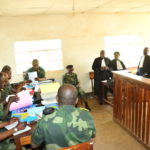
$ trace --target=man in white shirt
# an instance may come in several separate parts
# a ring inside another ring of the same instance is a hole
[[[149,51],[149,48],[147,47],[145,47],[143,51],[143,57],[142,55],[138,66],[138,68],[137,75],[144,76],[149,76],[150,74],[150,56],[148,55]]]
[[[122,60],[121,62],[120,58],[119,60],[120,54],[117,50],[115,53],[114,51],[114,58],[111,62],[111,70],[114,71],[121,70],[125,70],[126,68],[123,62]]]

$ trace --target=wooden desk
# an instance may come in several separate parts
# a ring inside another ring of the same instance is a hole
[[[114,99],[113,116],[114,120],[125,129],[139,141],[147,147],[150,148],[150,79],[148,79],[135,75],[121,71],[119,72],[113,72],[114,82]]]
[[[32,127],[30,128],[32,129],[28,131],[18,135],[14,136],[13,136],[15,144],[16,144],[16,150],[22,150],[22,146],[25,145],[31,144],[31,135],[33,131],[35,128],[36,124],[33,124],[28,126]]]

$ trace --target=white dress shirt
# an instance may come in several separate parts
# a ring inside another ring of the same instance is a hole
[[[117,70],[122,70],[123,68],[121,63],[118,59],[117,61]]]
[[[101,66],[102,67],[106,67],[106,64],[104,59],[102,59]]]
[[[143,67],[145,56],[142,56],[140,61],[139,68],[143,68]]]

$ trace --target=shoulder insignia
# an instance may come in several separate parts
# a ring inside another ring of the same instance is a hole
[[[47,107],[49,108],[45,108],[43,111],[43,114],[46,115],[52,114],[55,110],[53,107]]]

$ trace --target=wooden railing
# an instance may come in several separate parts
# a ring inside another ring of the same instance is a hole
[[[119,72],[113,72],[114,82],[114,105],[113,116],[114,120],[118,123],[130,133],[139,141],[145,145],[146,147],[150,148],[150,79],[148,79],[141,77],[129,73],[121,72],[123,71]]]

